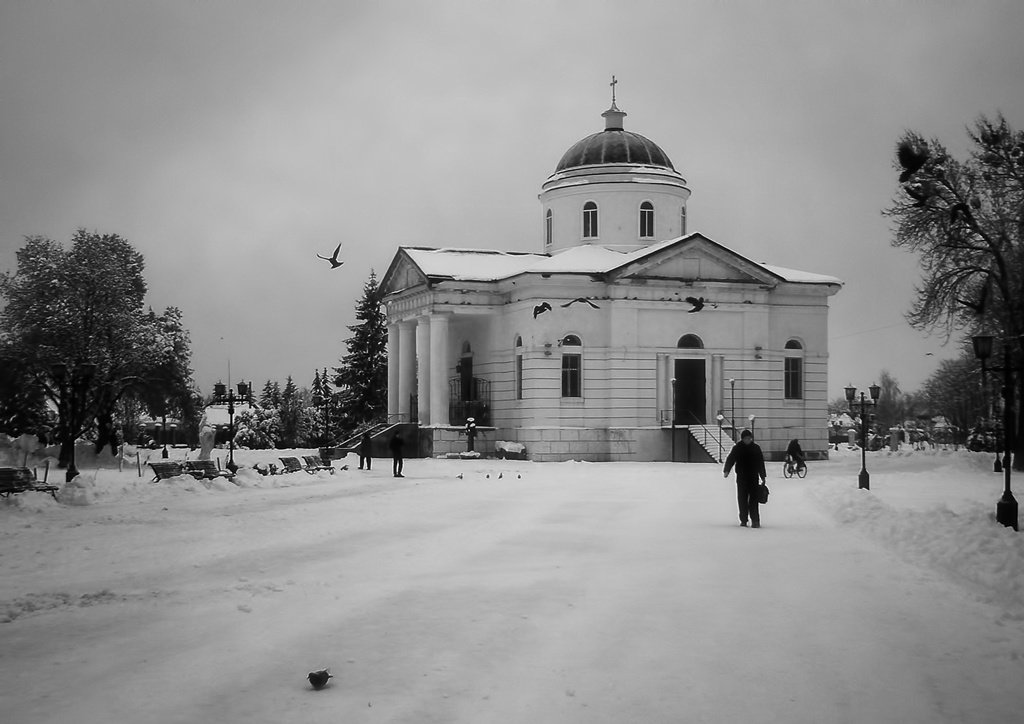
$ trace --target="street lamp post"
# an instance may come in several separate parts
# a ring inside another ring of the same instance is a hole
[[[228,392],[229,433],[229,460],[226,466],[232,473],[236,473],[238,468],[233,459],[233,454],[234,446],[233,442],[234,438],[234,429],[233,418],[235,409],[234,406],[234,392],[229,387]]]
[[[983,373],[987,370],[1004,372],[1002,394],[1004,400],[1003,411],[1003,428],[1004,450],[1002,465],[1004,477],[1004,488],[1003,495],[997,503],[996,514],[997,522],[1018,531],[1018,505],[1011,491],[1011,459],[1014,440],[1014,400],[1013,373],[1014,369],[1011,365],[1009,345],[1004,341],[1003,346],[1003,367],[987,367],[987,359],[992,355],[993,337],[989,335],[979,335],[972,338],[975,354],[982,364]]]
[[[731,437],[735,443],[735,386],[736,382],[735,378],[729,378],[728,382],[729,382],[731,390],[730,422],[731,428]]]
[[[861,391],[859,400],[861,424],[862,469],[859,475],[859,489],[870,489],[870,477],[866,468],[867,428],[867,408],[876,403],[880,395],[880,387],[876,384],[869,386],[870,400],[866,399],[863,391]],[[853,413],[856,402],[857,388],[851,385],[845,388],[846,398]]]
[[[719,430],[718,438],[719,454],[719,462],[722,462],[723,458],[722,433],[722,429],[724,418],[723,414],[721,412],[717,415],[717,419]]]
[[[163,411],[161,429],[162,451],[161,457],[164,459],[168,459],[167,440],[167,426],[166,411]]]
[[[984,335],[972,337],[975,357],[981,361],[982,381],[982,400],[985,416],[986,426],[993,417],[992,407],[989,403],[989,393],[987,381],[987,373],[991,368],[987,367],[986,360],[991,356],[992,348],[992,337]],[[997,449],[993,466],[993,472],[999,473],[1003,471],[999,453]]]
[[[672,378],[671,381],[672,394],[671,407],[671,461],[675,463],[676,430],[675,432],[676,422],[676,378]]]
[[[756,414],[750,414],[748,419],[750,426],[750,430],[752,434],[754,433],[756,418]]]

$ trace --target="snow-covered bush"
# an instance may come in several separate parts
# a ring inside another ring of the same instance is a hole
[[[281,437],[281,425],[280,416],[276,408],[254,408],[239,413],[235,420],[236,430],[234,444],[239,447],[254,449],[268,449],[276,447]]]

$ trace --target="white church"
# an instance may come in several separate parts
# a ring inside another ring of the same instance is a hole
[[[499,440],[522,444],[529,459],[540,461],[718,461],[742,428],[751,428],[768,457],[781,460],[788,441],[797,437],[810,458],[827,456],[828,299],[842,287],[839,279],[753,261],[686,226],[690,189],[665,152],[647,137],[624,129],[625,112],[617,109],[614,96],[602,129],[569,147],[540,189],[542,232],[535,252],[401,246],[381,281],[388,321],[388,409],[390,422],[418,423],[419,454],[438,455],[466,450],[465,423],[472,416],[479,429],[475,449],[490,454]]]

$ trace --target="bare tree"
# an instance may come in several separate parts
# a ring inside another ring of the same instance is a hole
[[[893,245],[919,254],[923,276],[916,289],[916,298],[906,318],[917,328],[931,330],[943,328],[948,338],[956,332],[993,334],[1007,346],[1011,367],[1019,368],[1024,357],[1024,145],[1024,132],[1015,131],[1000,114],[994,120],[981,116],[967,133],[972,143],[966,161],[955,160],[937,138],[927,141],[915,131],[907,131],[897,143],[895,159],[901,190],[884,213],[895,222]],[[1016,437],[1015,469],[1024,467],[1021,455],[1024,438]],[[1019,398],[1022,375],[1018,374],[1011,394]],[[1021,429],[1024,413],[1017,404],[1017,429]]]

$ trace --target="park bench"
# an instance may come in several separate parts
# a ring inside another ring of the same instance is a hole
[[[155,482],[174,477],[189,474],[195,477],[195,475],[185,470],[181,463],[174,461],[161,461],[157,462],[149,462],[148,465],[153,469],[155,476],[151,482]]]
[[[184,462],[184,472],[192,475],[198,479],[214,479],[220,477],[230,480],[234,479],[234,474],[228,471],[222,470],[218,468],[216,462],[212,460],[193,460]]]
[[[316,456],[303,456],[303,460],[305,461],[305,469],[309,472],[313,472],[321,470],[329,471],[333,475],[335,472],[335,468],[331,465],[325,465],[320,457]]]
[[[305,472],[312,474],[313,472],[303,465],[297,457],[291,456],[293,457],[280,457],[279,459],[283,466],[283,473]]]
[[[0,472],[0,497],[8,497],[13,494],[29,491],[49,493],[57,500],[56,492],[60,489],[56,486],[39,483],[33,470],[27,467],[1,467]]]

